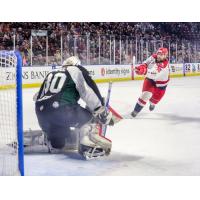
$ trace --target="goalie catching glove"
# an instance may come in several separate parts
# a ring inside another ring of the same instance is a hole
[[[114,123],[112,117],[112,111],[111,113],[108,109],[108,112],[104,106],[102,106],[97,108],[96,108],[93,113],[94,117],[99,121],[99,123],[106,125],[114,125]]]

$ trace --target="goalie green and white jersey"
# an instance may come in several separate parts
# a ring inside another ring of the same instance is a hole
[[[98,89],[96,85],[89,75],[86,69],[80,66],[80,67],[73,66],[69,66],[64,70],[54,71],[49,73],[44,80],[40,89],[37,97],[36,104],[42,105],[55,108],[65,105],[76,105],[78,101],[81,97],[83,99],[91,111],[103,104],[103,100]]]

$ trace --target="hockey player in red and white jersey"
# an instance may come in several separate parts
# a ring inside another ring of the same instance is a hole
[[[134,117],[141,111],[148,101],[149,101],[150,104],[149,109],[150,111],[154,110],[155,106],[163,97],[165,93],[167,85],[169,81],[169,63],[167,58],[168,54],[168,49],[166,48],[159,48],[157,52],[149,57],[149,58],[140,65],[135,67],[135,72],[139,75],[145,75],[145,78],[143,84],[142,93],[137,102],[134,109],[131,114],[133,118]]]

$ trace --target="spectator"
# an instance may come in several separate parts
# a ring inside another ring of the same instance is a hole
[[[199,62],[199,47],[192,44],[188,45],[188,41],[200,39],[199,38],[200,23],[174,23],[169,22],[151,23],[147,22],[137,23],[124,22],[116,23],[111,22],[79,23],[75,22],[69,23],[32,23],[28,22],[20,23],[12,22],[14,23],[0,23],[0,49],[13,49],[15,39],[16,48],[22,51],[28,65],[30,65],[31,56],[30,41],[31,30],[48,30],[48,55],[54,59],[56,63],[61,64],[61,55],[60,51],[61,39],[61,34],[63,39],[63,58],[76,54],[82,59],[84,63],[87,63],[89,57],[91,59],[91,63],[98,64],[99,62],[99,37],[100,39],[100,62],[113,63],[113,47],[115,41],[115,59],[116,63],[127,64],[130,62],[132,56],[136,54],[135,50],[136,46],[135,42],[130,45],[130,41],[136,41],[137,37],[137,54],[138,62],[147,57],[148,50],[151,54],[157,48],[162,45],[168,47],[170,40],[171,53],[170,51],[171,61],[172,62],[184,60],[187,61]],[[33,37],[32,53],[33,57],[33,64],[42,64],[46,63],[46,37]],[[119,46],[120,37],[122,40],[121,55],[119,51],[120,45]],[[162,44],[152,44],[156,41],[162,41]],[[122,39],[128,37],[128,44]],[[147,52],[147,48],[145,45],[148,40],[149,45]],[[140,45],[142,40],[144,41],[144,45]],[[53,61],[50,58],[50,63]]]
[[[60,66],[61,64],[61,55],[60,50],[57,49],[55,55],[54,53],[55,62],[59,64]]]

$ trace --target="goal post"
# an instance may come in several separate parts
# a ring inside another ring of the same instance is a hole
[[[16,88],[17,98],[17,124],[18,142],[18,155],[19,165],[19,169],[21,176],[24,176],[24,157],[23,140],[23,117],[22,94],[22,58],[19,52],[20,51],[15,51],[15,54],[17,58],[16,76],[16,80],[17,84]]]
[[[22,59],[20,53],[17,51],[0,51],[0,175],[24,175],[24,163],[23,140],[23,122],[22,89]]]

